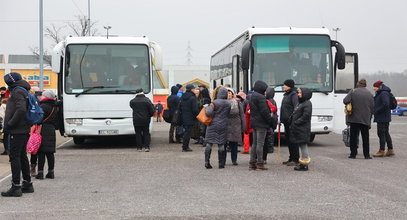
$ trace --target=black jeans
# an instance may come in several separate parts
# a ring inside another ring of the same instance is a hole
[[[137,149],[145,148],[149,148],[150,146],[150,140],[149,123],[148,125],[142,126],[135,126],[136,140],[136,145]]]
[[[39,152],[38,155],[38,171],[43,171],[44,169],[45,161],[45,157],[47,158],[48,166],[48,171],[53,171],[54,169],[55,162],[55,158],[54,153],[49,153]]]
[[[189,148],[189,144],[191,136],[191,132],[192,132],[193,125],[185,125],[183,126],[184,128],[183,142],[182,149],[184,150]]]
[[[29,136],[29,134],[10,134],[9,137],[10,154],[9,154],[11,165],[12,178],[12,182],[17,185],[20,184],[21,180],[21,174],[22,172],[23,180],[28,181],[26,182],[31,182],[30,171],[30,166],[29,161],[27,156],[26,147]]]
[[[391,137],[389,133],[389,122],[381,123],[378,122],[377,125],[377,134],[379,138],[380,148],[380,150],[385,150],[385,145],[387,142],[388,149],[393,149],[393,146]]]
[[[356,156],[357,154],[358,142],[359,132],[361,133],[363,144],[363,153],[365,157],[370,156],[369,141],[369,127],[366,125],[361,124],[357,123],[351,123],[350,126],[350,144],[351,156]]]
[[[290,131],[289,124],[284,124],[285,134],[286,139],[289,150],[289,160],[296,162],[298,162],[299,158],[299,146],[296,144],[291,143],[290,138]]]
[[[38,155],[39,154],[31,154],[30,159],[30,164],[33,165],[37,165]]]

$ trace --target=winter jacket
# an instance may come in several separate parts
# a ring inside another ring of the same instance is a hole
[[[4,126],[5,124],[4,132],[11,134],[30,134],[30,126],[26,119],[27,106],[28,98],[28,92],[31,88],[29,84],[24,80],[20,80],[13,83],[9,88],[11,92],[10,96],[7,102],[7,107],[5,115]],[[17,88],[15,87],[20,86],[28,90],[25,91],[21,88]]]
[[[293,112],[292,116],[290,120],[290,142],[294,144],[305,144],[310,141],[311,129],[312,106],[312,104],[310,100],[312,96],[312,91],[307,88],[301,88],[302,94],[302,98],[299,99],[299,104],[295,108]]]
[[[383,84],[382,84],[379,89],[376,93],[374,97],[374,122],[377,122],[381,123],[390,122],[391,120],[391,113],[390,104],[391,98],[390,94],[391,90],[390,88]]]
[[[274,88],[268,87],[266,91],[266,99],[270,101],[276,108],[278,108],[277,105],[276,101],[274,100],[275,92]]]
[[[288,120],[291,115],[293,112],[295,107],[298,103],[298,96],[295,88],[292,88],[284,93],[280,111],[280,121],[284,124],[288,123]]]
[[[42,140],[41,145],[39,149],[39,152],[50,153],[54,153],[56,150],[56,133],[55,133],[57,122],[58,114],[58,110],[56,102],[54,99],[44,99],[40,101],[40,105],[44,112],[44,118],[42,124],[41,132]]]
[[[155,109],[157,112],[157,114],[161,114],[163,110],[163,105],[161,104],[156,104]]]
[[[264,94],[268,86],[267,85],[264,81],[255,81],[254,88],[253,86],[254,91],[250,99],[250,108],[251,120],[250,124],[253,129],[261,128],[265,128],[266,129],[270,128],[273,122],[272,120],[270,107],[269,109],[266,98]]]
[[[154,107],[152,103],[149,98],[148,98],[143,94],[137,94],[135,98],[130,101],[130,106],[133,110],[133,122],[134,126],[148,126],[151,120],[150,118],[154,115]]]
[[[211,124],[207,127],[206,131],[205,140],[207,143],[216,144],[226,144],[227,140],[228,130],[227,132],[228,126],[228,118],[230,113],[231,105],[227,98],[227,93],[228,95],[227,89],[222,87],[223,88],[219,88],[218,92],[216,97],[217,99],[213,101],[214,107],[210,106],[206,107],[206,116],[213,116]]]
[[[172,86],[171,89],[171,94],[167,99],[167,106],[170,112],[171,119],[174,113],[177,108],[180,101],[180,97],[177,96],[178,90],[179,90],[178,87],[174,86]]]
[[[181,109],[182,124],[186,126],[191,126],[195,125],[198,121],[197,121],[196,117],[199,113],[198,107],[197,100],[194,93],[190,91],[187,91],[182,95],[181,100],[180,110]]]
[[[371,119],[373,114],[374,106],[374,100],[373,96],[366,87],[357,86],[355,89],[351,90],[348,94],[344,99],[343,102],[345,105],[349,103],[353,104],[352,105],[352,114],[348,116],[346,116],[346,122],[349,123],[356,123],[366,125],[370,127],[371,125]]]
[[[233,98],[228,100],[230,102],[231,106],[230,113],[228,117],[228,126],[227,131],[228,129],[227,141],[233,142],[242,143],[242,132],[244,132],[246,128],[245,115],[244,116],[243,106],[241,102]]]

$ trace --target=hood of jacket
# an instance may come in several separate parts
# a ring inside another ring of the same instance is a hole
[[[302,96],[303,97],[299,98],[299,102],[303,102],[307,100],[311,99],[312,95],[312,91],[310,89],[306,88],[300,88],[302,92]]]
[[[266,90],[266,99],[273,99],[275,95],[275,91],[274,88],[268,87]]]
[[[179,90],[180,89],[176,86],[172,86],[171,89],[171,95],[177,95],[177,94]]]
[[[21,80],[14,82],[10,87],[12,91],[15,87],[19,86],[24,88],[28,90],[28,92],[31,88],[30,84],[26,81],[24,80]]]
[[[384,84],[382,84],[379,90],[378,91],[378,92],[385,91],[389,92],[390,94],[391,90],[388,86],[387,86]]]
[[[256,81],[253,87],[253,90],[261,94],[265,94],[266,91],[268,87],[266,83],[263,81],[260,80]]]
[[[219,88],[217,95],[217,99],[227,99],[228,91],[226,88],[220,87],[222,88]]]
[[[182,97],[180,98],[185,101],[189,99],[191,97],[196,95],[194,93],[190,91],[185,91],[187,92],[183,93]]]

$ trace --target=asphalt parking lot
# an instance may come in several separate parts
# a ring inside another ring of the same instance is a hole
[[[309,172],[295,172],[292,167],[283,166],[279,163],[277,154],[271,154],[268,171],[249,171],[248,166],[249,155],[239,153],[238,160],[239,166],[232,166],[229,155],[226,168],[208,170],[204,168],[204,158],[203,149],[197,145],[191,145],[194,151],[190,153],[182,153],[180,144],[168,144],[168,123],[155,123],[152,138],[151,152],[138,152],[134,147],[132,139],[114,138],[94,140],[83,146],[78,146],[68,139],[58,139],[60,146],[56,154],[56,178],[52,180],[34,180],[35,194],[25,194],[20,198],[0,198],[0,219],[185,219],[405,219],[407,202],[407,164],[405,160],[407,153],[405,148],[407,117],[393,116],[391,131],[397,155],[391,158],[376,158],[366,161],[360,151],[357,160],[348,159],[348,148],[344,147],[340,135],[334,134],[317,136],[309,148],[312,161]],[[378,150],[378,140],[374,123],[370,132],[371,150],[372,155]],[[1,173],[0,190],[6,190],[10,183],[10,178]],[[288,158],[288,150],[284,145],[281,149],[281,161]],[[215,151],[212,155],[212,165],[217,165],[217,155]]]

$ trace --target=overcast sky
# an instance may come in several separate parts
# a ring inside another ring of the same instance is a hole
[[[253,26],[260,27],[327,27],[331,32],[331,37],[335,39],[335,33],[332,29],[338,27],[342,29],[338,33],[338,39],[345,47],[346,51],[359,53],[360,70],[362,73],[375,72],[381,70],[389,72],[400,72],[407,69],[407,0],[391,0],[387,1],[379,0],[344,0],[340,1],[318,0],[183,0],[91,0],[91,21],[97,21],[97,27],[100,34],[105,34],[104,24],[112,26],[110,33],[115,35],[132,36],[146,36],[160,44],[163,48],[165,64],[186,64],[186,60],[188,41],[191,41],[193,64],[209,65],[211,55],[236,37],[249,27]],[[39,25],[38,18],[39,0],[0,0],[0,54],[30,54],[29,48],[39,46]],[[75,15],[87,16],[88,0],[44,0],[44,27],[52,24],[62,26],[69,21],[75,21]],[[45,40],[45,49],[51,50],[50,40]]]

